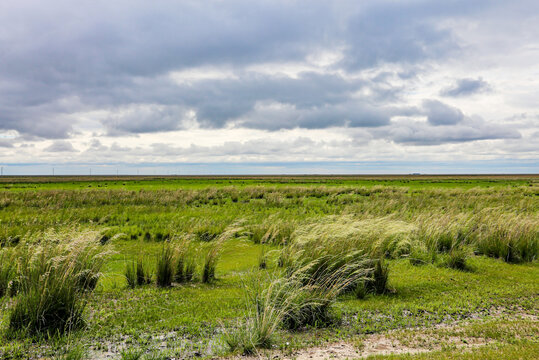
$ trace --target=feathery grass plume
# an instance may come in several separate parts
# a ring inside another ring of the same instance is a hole
[[[467,244],[472,241],[476,229],[475,220],[471,215],[463,213],[455,213],[447,212],[442,214],[435,212],[425,215],[421,215],[416,220],[418,226],[414,234],[415,239],[420,242],[424,243],[429,252],[432,251],[439,253],[446,253],[455,247]]]
[[[268,225],[264,224],[255,224],[250,226],[248,234],[251,240],[252,240],[254,244],[260,244],[263,238],[268,230]]]
[[[171,247],[169,243],[166,244],[164,244],[160,253],[157,258],[156,269],[156,282],[157,286],[162,287],[171,287],[174,273],[173,262],[173,252]]]
[[[260,240],[260,243],[264,243],[278,245],[286,245],[291,239],[297,225],[294,221],[288,219],[283,221],[272,221],[271,224],[267,229],[265,233]]]
[[[320,241],[333,243],[330,245],[336,245],[341,251],[345,249],[361,249],[367,255],[373,257],[388,256],[397,257],[409,251],[409,244],[415,225],[400,220],[396,220],[389,217],[360,219],[346,215],[344,216],[327,216],[317,220],[313,223],[297,227],[293,235],[293,243],[316,243]],[[328,244],[328,248],[333,247]]]
[[[475,243],[478,252],[488,256],[500,258],[509,263],[516,263],[528,261],[532,261],[539,258],[539,223],[536,218],[496,211],[490,211],[479,214],[478,227]]]
[[[224,339],[231,351],[239,351],[244,354],[253,354],[257,348],[268,348],[273,344],[275,332],[282,326],[283,320],[286,317],[294,310],[305,290],[302,284],[298,281],[285,278],[270,278],[269,281],[256,277],[252,277],[248,283],[244,283],[249,305],[248,315],[244,321],[234,330],[225,332]]]
[[[367,273],[372,265],[369,261],[364,248],[363,239],[359,238],[355,229],[350,230],[344,225],[348,223],[346,219],[344,223],[331,222],[325,226],[315,225],[299,228],[292,243],[282,250],[280,258],[282,263],[288,268],[288,272],[298,274],[299,269],[303,273],[302,278],[306,285],[326,286],[332,288],[335,282],[346,286],[339,291],[352,291]]]
[[[0,248],[0,298],[9,293],[10,289],[13,285],[13,281],[15,278],[15,262],[14,250],[11,248]]]
[[[295,330],[306,326],[323,327],[333,322],[334,318],[331,313],[331,307],[340,293],[366,276],[366,271],[363,267],[363,262],[359,264],[345,263],[337,266],[336,256],[329,258],[325,258],[331,265],[322,267],[319,259],[313,260],[286,272],[285,276],[269,278],[269,280],[253,277],[246,287],[249,305],[250,303],[249,315],[237,330],[225,334],[225,341],[232,351],[240,351],[244,353],[253,353],[256,348],[269,348],[273,342],[274,333],[280,328]],[[315,279],[311,276],[316,273]],[[356,270],[356,265],[361,265]]]
[[[134,289],[137,285],[137,265],[135,261],[130,261],[128,262],[127,262],[125,270],[125,275],[124,273],[126,279],[128,288]]]
[[[62,333],[82,325],[84,321],[82,315],[86,304],[85,293],[94,289],[104,257],[109,253],[98,242],[94,233],[83,232],[70,241],[66,239],[70,234],[61,234],[57,236],[46,235],[38,242],[33,243],[28,241],[19,245],[17,264],[17,276],[19,280],[19,292],[9,316],[9,329],[13,331],[25,330],[34,334]]]

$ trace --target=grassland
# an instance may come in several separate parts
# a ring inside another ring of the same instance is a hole
[[[398,176],[194,177],[50,177],[0,178],[0,334],[0,358],[91,358],[146,359],[257,355],[301,358],[307,348],[324,348],[340,342],[353,346],[358,357],[374,338],[382,336],[400,347],[429,353],[387,355],[373,351],[372,356],[396,358],[489,358],[512,357],[531,358],[537,353],[539,338],[537,325],[539,290],[539,175],[513,176]],[[80,299],[73,308],[79,309],[81,321],[74,323],[73,318],[48,332],[28,326],[13,327],[14,312],[47,291],[36,285],[51,271],[41,271],[33,283],[21,264],[28,264],[27,269],[37,268],[28,252],[45,253],[56,262],[42,262],[39,269],[68,268],[73,277],[65,277],[56,288],[67,299]],[[137,263],[149,274],[149,283],[127,283],[126,270],[131,266],[136,273]],[[82,273],[99,280],[94,285],[69,288],[68,282],[78,283]],[[181,258],[182,275],[190,266],[194,276],[171,277],[169,287],[166,273],[175,272]],[[73,245],[90,250],[77,258],[77,252],[64,252]],[[375,275],[377,263],[383,264],[383,275]],[[425,333],[422,343],[411,336]],[[387,283],[375,286],[387,274]],[[169,271],[163,258],[171,258]]]

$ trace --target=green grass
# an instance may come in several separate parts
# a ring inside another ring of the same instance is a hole
[[[326,241],[330,248],[342,243],[344,252],[352,246],[371,256],[385,256],[389,271],[387,291],[366,291],[359,299],[353,291],[340,296],[330,310],[332,317],[340,320],[318,329],[312,327],[292,332],[279,328],[272,339],[277,347],[287,350],[397,329],[420,327],[430,328],[435,324],[474,319],[479,323],[492,319],[498,312],[539,314],[539,265],[537,261],[539,221],[539,183],[537,177],[497,178],[378,178],[271,177],[267,178],[110,179],[97,181],[56,179],[0,183],[0,243],[8,250],[29,236],[34,238],[44,231],[97,231],[108,239],[106,246],[114,249],[103,265],[94,292],[88,292],[83,314],[86,326],[69,334],[69,342],[11,335],[8,331],[14,300],[6,296],[0,299],[0,358],[57,357],[66,356],[72,348],[72,358],[102,351],[118,344],[144,350],[143,358],[166,356],[194,357],[196,352],[206,356],[224,354],[223,328],[233,329],[249,315],[249,300],[245,297],[244,283],[251,272],[263,277],[280,275],[285,269],[278,267],[281,249],[306,249],[293,244],[298,241]],[[190,245],[188,253],[198,281],[181,282],[172,280],[171,285],[161,288],[152,283],[129,288],[125,276],[126,266],[142,261],[145,268],[153,273],[158,267],[158,257],[170,240],[170,274],[177,270],[177,239],[187,239]],[[472,351],[470,356],[490,358],[532,353],[538,348],[534,340],[516,340],[510,343],[490,344]],[[221,237],[221,242],[208,274],[212,281],[203,284],[204,260]],[[449,348],[429,355],[441,358],[458,358],[458,351]],[[9,279],[7,261],[1,261],[0,278]],[[167,349],[156,351],[164,341]]]

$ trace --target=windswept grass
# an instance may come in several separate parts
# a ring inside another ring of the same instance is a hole
[[[13,331],[26,331],[33,334],[47,334],[62,333],[81,326],[84,322],[83,312],[86,305],[85,294],[95,288],[100,275],[100,271],[107,253],[96,239],[95,233],[83,233],[79,234],[62,234],[62,237],[50,236],[42,238],[35,242],[23,242],[17,248],[17,265],[16,278],[18,282],[18,293],[9,316],[9,328]],[[71,240],[68,236],[75,236]]]
[[[230,348],[243,353],[257,353],[257,349],[274,345],[287,350],[357,335],[407,327],[427,326],[470,317],[487,316],[491,310],[533,313],[536,308],[539,211],[537,176],[509,178],[378,177],[374,179],[351,177],[308,177],[152,179],[133,178],[54,182],[40,178],[34,182],[0,183],[0,279],[0,358],[57,358],[65,353],[52,339],[40,336],[10,337],[10,333],[22,331],[9,328],[12,316],[25,320],[28,334],[61,333],[87,322],[85,330],[72,333],[92,352],[125,349],[145,349],[144,358],[150,358],[151,348],[165,344],[168,358],[219,356],[217,335],[224,331]],[[92,251],[77,250],[77,265],[68,266],[72,251],[59,251],[88,229],[94,231],[96,251],[105,252],[112,246],[119,251],[105,261]],[[57,326],[28,324],[27,319],[44,319],[45,308],[65,319]],[[39,269],[42,288],[21,276],[24,266]],[[244,274],[252,272],[255,282],[248,282],[249,296],[242,297]],[[55,302],[38,292],[54,295],[66,307],[39,305]],[[68,231],[69,236],[42,235],[51,231]],[[40,260],[39,255],[49,246],[56,248]],[[64,275],[71,288],[58,280]],[[140,286],[152,281],[153,286]]]
[[[0,298],[1,298],[9,293],[12,287],[12,283],[15,277],[15,258],[12,249],[8,248],[0,248]]]

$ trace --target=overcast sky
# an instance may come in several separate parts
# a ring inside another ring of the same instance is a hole
[[[539,172],[539,2],[535,0],[499,1],[290,1],[223,1],[140,1],[4,0],[0,2],[0,164],[5,174],[48,174],[54,166],[58,173],[107,173],[276,173]]]

